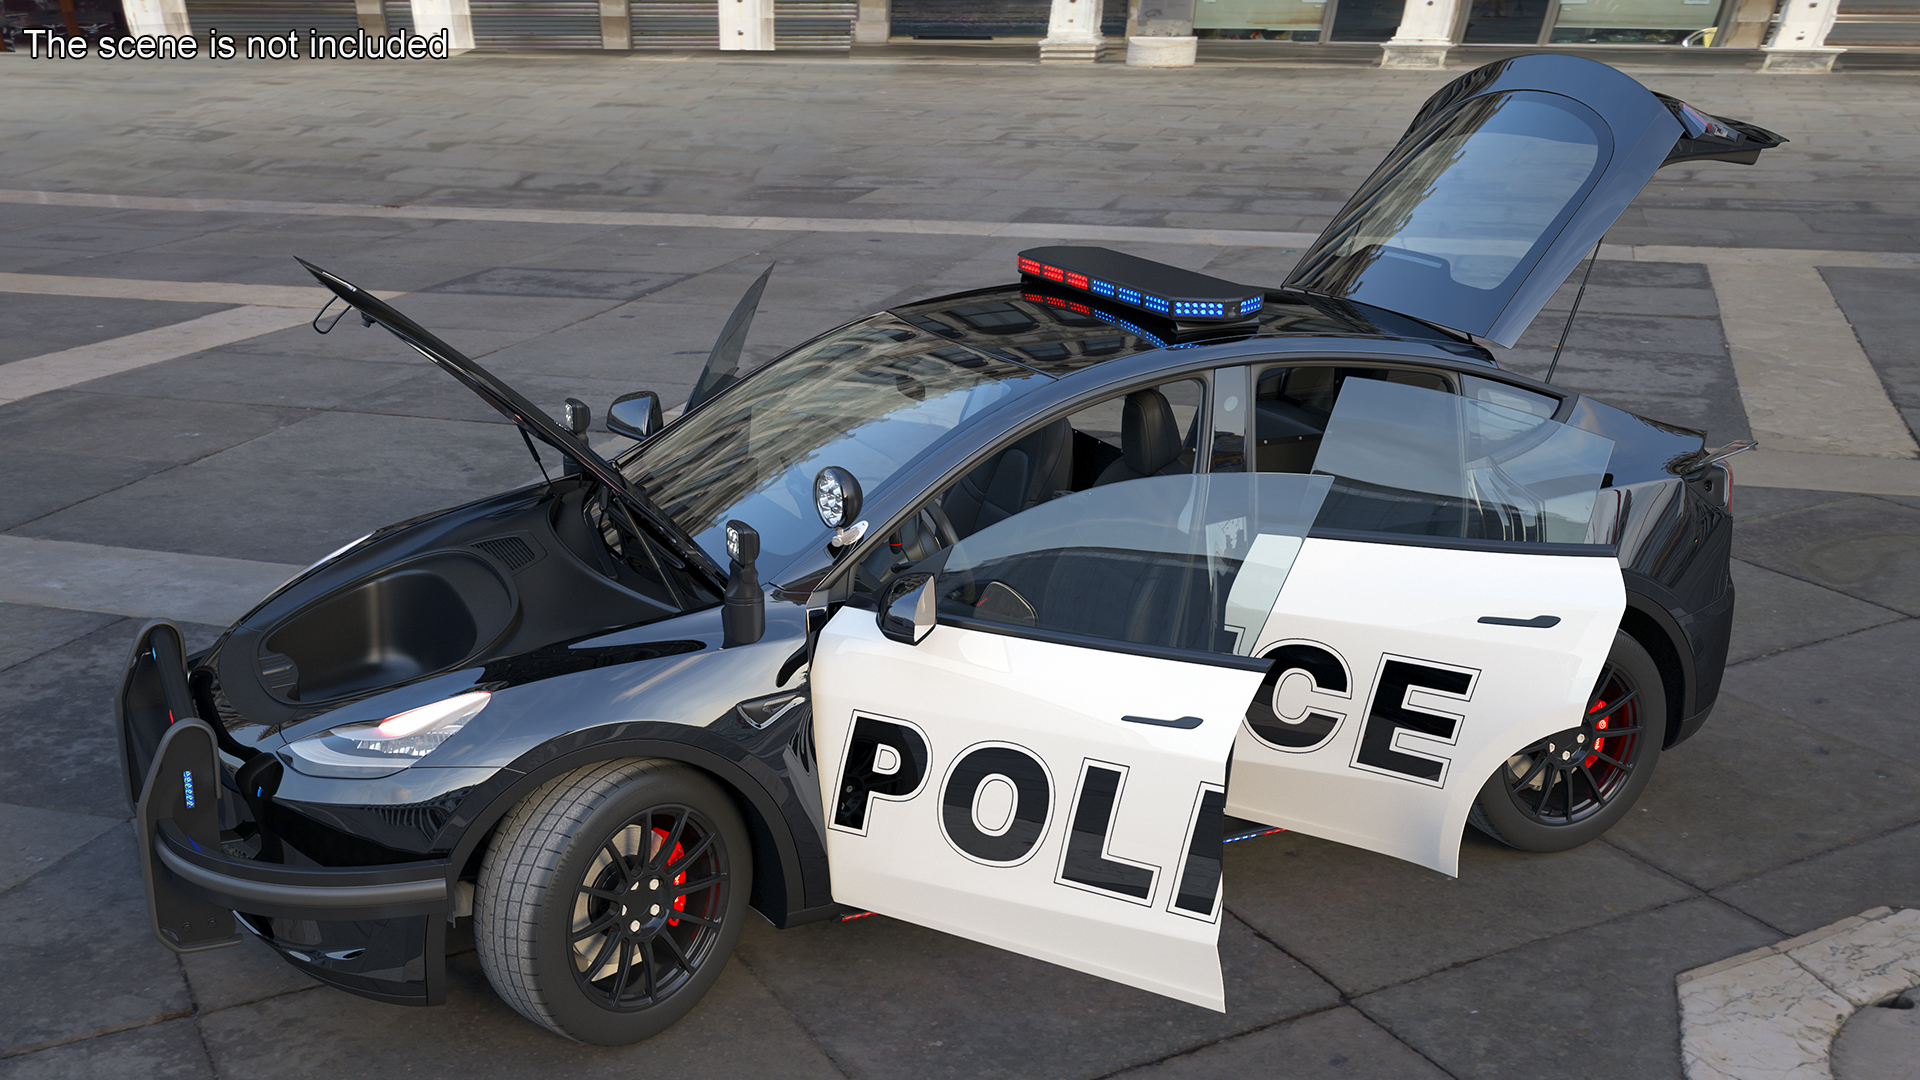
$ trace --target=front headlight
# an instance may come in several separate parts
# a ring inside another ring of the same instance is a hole
[[[296,771],[309,775],[330,778],[363,778],[387,776],[406,768],[442,744],[487,706],[491,695],[486,692],[471,692],[403,712],[382,720],[346,724],[288,744],[286,750]]]

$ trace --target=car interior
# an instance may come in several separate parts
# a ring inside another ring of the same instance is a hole
[[[1186,474],[1194,469],[1204,384],[1182,380],[1114,397],[1037,429],[993,456],[929,502],[864,561],[859,573],[863,590],[878,594],[900,573],[967,537],[1059,496],[1145,477]],[[1230,649],[1234,635],[1223,630],[1220,617],[1230,581],[1217,580],[1222,566],[1203,557],[1115,548],[1076,548],[1025,552],[970,569],[941,602],[943,612],[999,623],[1164,647],[1214,652]],[[1397,367],[1317,364],[1266,368],[1256,375],[1252,417],[1255,472],[1312,474],[1338,396],[1347,379],[1377,380],[1451,394],[1455,387],[1442,373]],[[1538,530],[1510,508],[1491,502],[1336,478],[1315,526],[1380,533],[1536,541]],[[1467,376],[1466,394],[1543,417],[1552,416],[1556,400]]]
[[[963,538],[1061,495],[1148,475],[1175,475],[1192,471],[1205,384],[1188,378],[1116,396],[1040,427],[991,457],[932,499],[870,555],[855,574],[862,591],[878,592],[893,577]]]
[[[1254,396],[1254,467],[1259,472],[1310,473],[1341,386],[1349,378],[1374,379],[1444,392],[1452,390],[1444,378],[1436,373],[1404,369],[1329,366],[1273,367],[1259,373]]]

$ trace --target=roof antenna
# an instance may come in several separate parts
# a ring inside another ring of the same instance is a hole
[[[1597,242],[1594,250],[1587,263],[1580,287],[1577,292],[1549,367],[1542,382],[1550,384],[1580,305],[1594,263],[1604,240],[1604,235],[1601,241]]]

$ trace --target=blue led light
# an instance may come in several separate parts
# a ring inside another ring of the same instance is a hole
[[[1141,294],[1134,290],[1121,286],[1116,286],[1116,296],[1124,302],[1137,305],[1140,304],[1142,299]]]
[[[189,809],[195,808],[195,798],[192,773],[188,770],[183,772],[185,806]]]
[[[1110,283],[1096,279],[1089,278],[1089,289],[1096,293],[1110,297],[1115,296],[1115,286]]]
[[[1173,308],[1175,314],[1181,315],[1205,317],[1220,317],[1226,315],[1226,309],[1224,304],[1220,302],[1206,302],[1182,301],[1174,303]]]
[[[1171,306],[1168,301],[1158,297],[1147,295],[1140,298],[1139,303],[1150,309],[1163,314],[1170,313]]]

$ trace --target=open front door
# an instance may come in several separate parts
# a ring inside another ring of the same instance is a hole
[[[917,646],[884,635],[873,611],[843,608],[823,630],[812,671],[818,756],[830,780],[823,796],[834,899],[1217,1010],[1225,1008],[1216,943],[1222,900],[1220,860],[1227,758],[1267,665],[1246,657],[1254,638],[1245,625],[1268,610],[1326,483],[1323,478],[1174,476],[1112,484],[1054,500],[968,537],[950,550],[932,584],[939,622]]]

